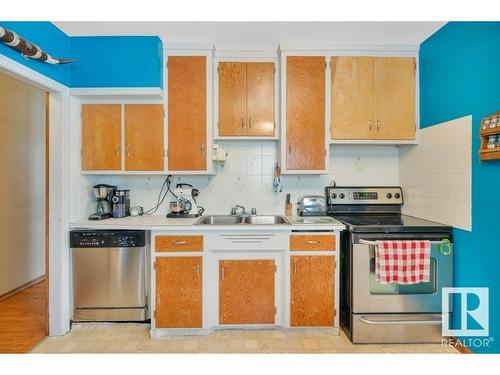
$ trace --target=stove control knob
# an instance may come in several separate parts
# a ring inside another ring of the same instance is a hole
[[[392,197],[392,194],[391,193],[387,193],[386,197],[389,199],[393,198]]]
[[[345,197],[344,193],[340,193],[339,195],[340,199],[344,199]]]
[[[331,199],[336,199],[337,197],[336,193],[331,193]]]
[[[394,196],[397,200],[398,199],[401,197],[400,193],[395,193]]]

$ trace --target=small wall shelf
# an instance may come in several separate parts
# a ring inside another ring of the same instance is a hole
[[[480,155],[480,160],[484,161],[491,160],[500,160],[500,111],[492,114],[486,117],[481,120],[480,129],[480,135],[481,141],[479,153]],[[495,147],[487,147],[492,142],[489,142],[491,136]]]

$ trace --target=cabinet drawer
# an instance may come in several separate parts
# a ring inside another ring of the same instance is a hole
[[[336,249],[335,242],[335,235],[290,235],[290,251],[333,251]]]
[[[157,235],[155,238],[155,250],[158,252],[197,251],[203,251],[203,235]]]

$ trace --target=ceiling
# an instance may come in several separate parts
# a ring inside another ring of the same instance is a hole
[[[401,44],[418,45],[443,26],[446,22],[53,22],[60,28],[69,35],[159,35],[164,42],[187,43],[214,43],[218,49],[251,49],[272,50],[277,48],[280,43],[311,44],[315,43],[342,44]]]

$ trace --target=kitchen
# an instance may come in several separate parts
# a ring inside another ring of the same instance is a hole
[[[292,43],[293,27],[266,23],[250,42],[245,37],[253,25],[242,23],[199,25],[198,39],[182,37],[191,24],[146,23],[141,27],[119,22],[110,36],[103,22],[54,22],[71,42],[70,80],[64,93],[58,161],[54,166],[64,184],[54,208],[60,210],[59,249],[49,253],[50,276],[61,283],[49,285],[49,334],[57,337],[45,339],[33,352],[65,351],[64,346],[97,353],[99,348],[70,345],[72,335],[98,334],[119,336],[123,330],[138,328],[150,352],[401,352],[454,353],[488,348],[443,347],[443,288],[493,286],[490,282],[471,281],[464,271],[468,238],[480,223],[474,218],[477,168],[494,169],[496,161],[479,161],[478,149],[486,152],[489,147],[477,144],[494,134],[498,107],[439,113],[433,92],[442,92],[448,84],[441,69],[443,44],[455,43],[455,33],[491,39],[498,34],[498,23],[429,22],[392,24],[389,34],[382,24],[346,24],[342,27],[362,34],[358,41],[324,36],[324,25],[311,26],[308,42]],[[383,282],[377,266],[383,242],[391,244],[412,241],[426,254],[427,275],[416,281]],[[299,336],[303,342],[294,349],[244,341],[245,335],[266,335],[292,343]],[[237,349],[200,348],[218,337],[236,339],[243,337]],[[30,25],[7,21],[1,27],[29,36]],[[107,343],[102,352],[141,352],[139,343],[132,349]],[[489,129],[479,131],[481,119],[487,119]],[[411,37],[393,31],[413,29]]]

